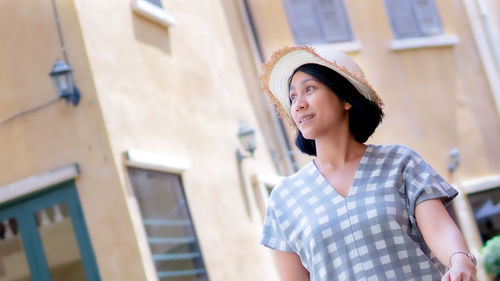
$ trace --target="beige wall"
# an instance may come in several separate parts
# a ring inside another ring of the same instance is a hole
[[[77,187],[99,269],[103,280],[140,280],[144,278],[144,272],[140,264],[137,244],[132,242],[135,238],[133,234],[127,208],[123,196],[109,143],[85,49],[76,11],[71,1],[57,1],[58,8],[70,64],[74,70],[75,82],[83,97],[77,108],[67,104],[61,100],[40,110],[22,116],[0,126],[0,136],[1,165],[0,186],[65,165],[76,162],[80,165],[82,174],[76,181]],[[52,6],[45,1],[0,1],[0,63],[2,71],[0,78],[0,110],[2,119],[52,99],[57,96],[48,75],[56,58],[62,58]],[[111,229],[120,236],[110,235]],[[110,199],[114,203],[111,210],[109,203]]]
[[[448,153],[453,146],[461,150],[461,163],[457,173],[457,179],[462,180],[498,173],[500,166],[500,147],[496,144],[500,136],[500,119],[468,22],[461,1],[437,0],[436,3],[446,34],[456,34],[459,38],[459,43],[453,46],[435,47],[396,51],[389,50],[393,37],[383,1],[371,1],[354,0],[344,1],[355,39],[361,41],[362,50],[349,53],[363,68],[368,79],[384,101],[386,117],[370,142],[387,144],[392,143],[403,143],[415,149],[443,175],[447,175]],[[292,45],[293,41],[281,0],[248,0],[264,53],[268,59],[272,51],[284,45]]]
[[[221,5],[217,3],[169,1],[165,3],[165,9],[176,16],[177,24],[167,29],[134,14],[129,6],[120,1],[93,2],[77,1],[77,7],[91,67],[120,177],[124,186],[128,186],[122,159],[122,153],[129,149],[137,149],[187,159],[191,168],[183,174],[184,185],[208,270],[211,280],[252,280],[270,278],[272,268],[266,264],[272,262],[269,253],[257,246],[261,228],[255,219],[256,209],[250,205],[251,218],[247,213],[246,206],[254,202],[245,200],[245,193],[251,188],[248,179],[249,174],[264,171],[273,171],[257,122],[253,114],[245,85]],[[243,171],[246,178],[245,192],[240,185],[235,150],[239,146],[236,134],[241,121],[257,129],[258,145],[255,160],[244,160]],[[141,226],[136,224],[136,230],[141,237]],[[132,196],[128,187],[126,197]],[[102,26],[111,26],[103,31]],[[135,211],[131,216],[139,216]]]
[[[74,70],[75,82],[83,97],[77,108],[67,104],[61,100],[40,110],[22,116],[0,126],[0,143],[2,172],[0,176],[0,186],[65,165],[76,162],[80,165],[82,175],[75,180],[100,272],[103,280],[140,280],[144,278],[144,270],[139,266],[129,266],[140,263],[137,244],[132,242],[135,238],[131,230],[131,225],[111,151],[84,46],[76,12],[71,1],[57,1],[58,8],[70,64]],[[45,1],[0,1],[0,64],[3,72],[0,76],[0,109],[3,118],[43,103],[57,96],[48,75],[56,58],[63,58],[60,49],[52,6]],[[114,203],[111,210],[109,203],[111,197]],[[110,230],[121,235],[110,235]]]
[[[241,41],[232,41],[230,31],[234,29],[226,15],[238,13],[237,7],[216,1],[206,2],[165,1],[165,9],[175,15],[178,24],[167,29],[133,13],[129,1],[69,1],[57,0],[57,4],[69,59],[82,99],[77,108],[59,101],[41,110],[20,117],[0,126],[1,175],[0,186],[73,162],[79,163],[82,172],[76,183],[102,280],[145,280],[154,274],[137,207],[127,179],[123,153],[131,148],[186,159],[191,166],[183,175],[184,185],[209,274],[211,280],[275,280],[276,274],[270,252],[259,245],[261,223],[249,179],[252,174],[275,172],[260,125],[252,109],[247,69],[242,71],[236,48]],[[62,58],[52,8],[46,1],[0,1],[0,111],[3,118],[57,96],[47,75],[56,58]],[[241,121],[256,128],[258,145],[254,159],[245,159],[242,165],[244,184],[240,183],[240,174],[234,151],[239,147],[236,134]]]
[[[278,280],[270,251],[259,245],[261,221],[249,176],[276,172],[269,152],[281,150],[279,141],[273,134],[274,126],[256,79],[259,68],[240,2],[226,0],[205,2],[164,1],[165,9],[176,17],[177,25],[166,28],[136,15],[131,9],[128,1],[111,1],[57,0],[63,35],[77,86],[83,95],[77,108],[60,101],[0,125],[0,186],[77,161],[82,171],[76,183],[102,280],[154,280],[154,272],[137,206],[128,182],[123,154],[129,148],[183,158],[189,162],[189,169],[183,173],[183,181],[208,271],[211,280]],[[464,8],[459,1],[436,0],[446,33],[458,34],[461,42],[454,46],[394,52],[388,49],[393,36],[381,1],[345,0],[355,36],[362,44],[362,50],[351,54],[365,70],[369,79],[386,103],[386,119],[371,141],[379,143],[402,143],[415,147],[440,173],[445,173],[449,148],[456,146],[462,151],[462,161],[457,175],[460,180],[496,173],[500,167],[500,149],[496,144],[500,134],[499,115],[466,20]],[[52,7],[45,1],[0,1],[0,120],[54,98],[56,94],[47,75],[56,58],[62,58]],[[248,0],[266,59],[274,49],[293,43],[280,0]],[[234,156],[239,145],[236,133],[242,121],[256,128],[258,145],[254,159],[245,159],[240,168]]]
[[[260,50],[255,40],[252,29],[252,21],[243,1],[223,0],[222,2],[226,18],[229,23],[228,26],[231,34],[230,38],[234,44],[237,58],[239,64],[238,68],[242,71],[246,87],[247,87],[252,107],[260,127],[261,132],[270,153],[276,166],[277,173],[282,174],[289,174],[293,172],[292,164],[286,156],[287,151],[285,147],[286,140],[279,134],[280,126],[278,119],[272,115],[273,109],[268,102],[267,97],[260,94],[260,82],[256,79],[260,73],[260,68],[262,61]]]

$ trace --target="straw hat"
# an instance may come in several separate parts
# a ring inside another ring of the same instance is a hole
[[[297,46],[293,47],[285,47],[276,51],[272,54],[271,59],[263,65],[263,71],[260,78],[263,88],[267,93],[274,104],[281,118],[295,127],[290,111],[288,81],[294,71],[300,66],[305,64],[314,63],[330,68],[347,79],[364,97],[382,107],[383,103],[366,79],[363,72],[356,62],[342,52],[333,50],[321,51],[317,51],[310,47],[306,46]]]

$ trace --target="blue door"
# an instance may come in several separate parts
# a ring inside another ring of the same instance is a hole
[[[100,281],[96,263],[88,235],[74,181],[70,181],[55,186],[46,192],[5,205],[0,205],[0,280],[7,281]]]

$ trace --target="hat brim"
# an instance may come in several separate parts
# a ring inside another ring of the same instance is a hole
[[[372,87],[368,83],[362,74],[354,74],[346,68],[333,61],[326,60],[311,48],[306,46],[299,46],[295,47],[287,47],[274,52],[271,58],[263,67],[264,70],[261,76],[262,87],[269,95],[273,103],[277,106],[277,110],[280,116],[293,124],[293,120],[291,116],[290,109],[288,82],[294,71],[299,67],[303,65],[312,63],[321,65],[330,68],[344,77],[358,90],[361,95],[380,106],[383,104]]]

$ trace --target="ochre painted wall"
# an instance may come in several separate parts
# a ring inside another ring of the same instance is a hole
[[[249,92],[246,86],[229,29],[223,6],[218,1],[204,2],[164,1],[164,9],[176,17],[177,23],[169,28],[165,28],[132,12],[129,5],[119,1],[92,2],[86,1],[76,1],[83,37],[114,157],[139,240],[140,247],[146,248],[142,227],[126,174],[123,153],[129,149],[134,149],[187,159],[191,167],[183,174],[183,182],[207,268],[211,280],[273,280],[275,273],[271,256],[259,243],[261,227],[249,180],[250,174],[275,172],[248,96]],[[257,148],[254,159],[245,159],[242,166],[245,185],[241,186],[235,152],[239,145],[236,134],[242,121],[256,129],[257,135]],[[146,269],[152,267],[147,252],[143,250],[143,262]]]
[[[78,163],[82,174],[75,180],[102,280],[144,280],[144,273],[127,206],[124,199],[123,191],[116,167],[95,87],[80,28],[79,19],[72,1],[56,1],[70,65],[74,70],[75,83],[83,96],[80,103],[76,108],[60,100],[37,111],[20,116],[0,126],[0,165],[2,172],[0,176],[0,186],[72,163]],[[57,96],[48,75],[57,57],[63,59],[60,47],[53,10],[49,1],[0,1],[0,63],[2,72],[0,76],[0,107],[1,119],[51,100]]]
[[[166,10],[175,15],[178,24],[166,28],[136,15],[127,1],[57,0],[63,35],[76,84],[83,96],[77,108],[60,101],[0,125],[0,186],[74,162],[80,164],[81,172],[76,183],[102,280],[154,280],[154,272],[137,206],[127,178],[123,153],[131,148],[186,159],[191,166],[182,177],[210,280],[278,280],[270,251],[259,245],[261,222],[249,179],[251,175],[276,172],[269,153],[273,148],[269,136],[270,128],[258,89],[255,75],[259,66],[246,57],[251,53],[248,39],[234,34],[247,31],[238,16],[240,6],[228,1],[163,1]],[[460,41],[456,46],[394,52],[389,49],[392,35],[382,1],[345,0],[355,37],[362,43],[362,50],[351,54],[361,65],[370,81],[386,103],[386,119],[370,142],[407,144],[422,154],[440,173],[446,174],[448,150],[455,146],[461,150],[462,161],[456,177],[461,180],[497,173],[500,167],[500,148],[496,145],[500,135],[499,118],[460,1],[436,0],[446,33],[459,35]],[[54,98],[56,94],[47,75],[56,59],[62,58],[52,7],[45,1],[0,1],[0,120]],[[280,0],[248,0],[264,54],[267,59],[275,48],[294,44]],[[255,157],[243,161],[240,171],[234,152],[239,146],[236,133],[242,121],[256,128],[258,146]]]
[[[76,183],[95,255],[102,280],[155,280],[152,263],[138,209],[128,181],[123,153],[131,148],[186,159],[191,167],[181,175],[208,271],[211,280],[276,280],[276,272],[270,252],[259,244],[261,222],[249,178],[252,174],[271,173],[275,171],[249,97],[248,78],[242,70],[234,42],[231,38],[232,22],[227,20],[226,13],[235,13],[236,5],[229,10],[217,1],[206,2],[164,1],[165,9],[175,15],[178,23],[168,29],[134,14],[128,1],[67,1],[56,1],[70,65],[74,70],[75,83],[82,94],[80,105],[73,107],[60,100],[42,109],[22,116],[0,126],[1,186],[74,162],[79,164],[81,171]],[[56,97],[48,73],[57,58],[62,58],[53,11],[48,1],[0,1],[0,120]],[[242,121],[256,129],[258,146],[254,158],[245,159],[240,169],[235,156],[239,144],[236,134]]]

